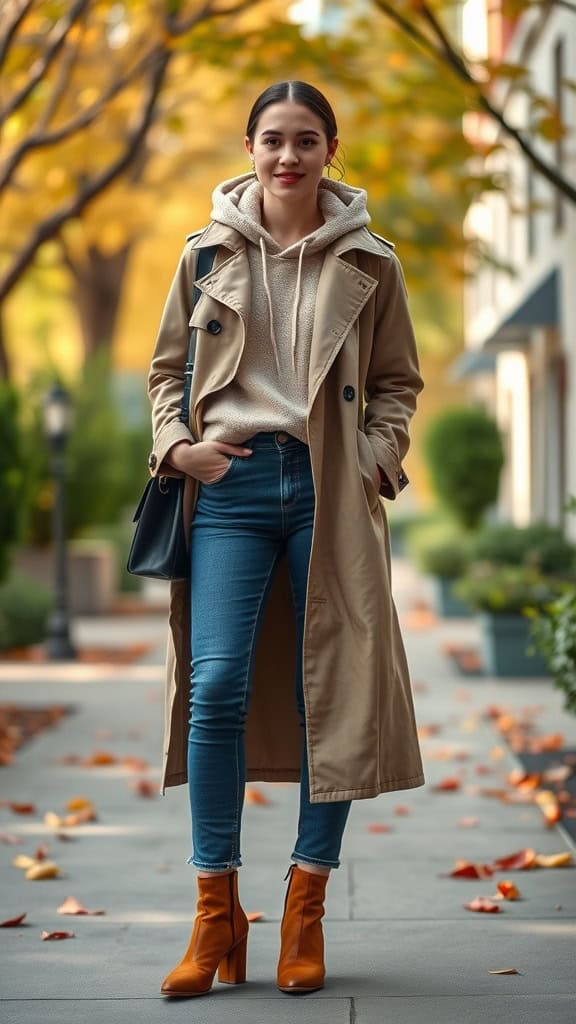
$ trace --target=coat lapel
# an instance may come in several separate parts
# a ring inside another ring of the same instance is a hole
[[[388,259],[392,254],[365,229],[361,228],[347,234],[327,248],[318,286],[309,367],[309,410],[350,329],[377,286],[377,281],[346,259],[346,253],[359,249]],[[251,298],[251,279],[245,239],[238,231],[217,222],[211,222],[204,232],[197,237],[193,247],[220,246],[221,250],[211,272],[196,282],[203,294],[229,308],[241,321],[241,330],[231,330],[225,353],[221,352],[195,399],[196,405],[209,394],[225,386],[233,377],[237,369],[245,343],[247,321]],[[200,301],[190,322],[202,328],[210,315],[205,302]]]
[[[309,410],[311,409],[316,396],[351,327],[377,286],[376,280],[344,259],[334,249],[327,249],[318,287],[310,356],[309,381]]]

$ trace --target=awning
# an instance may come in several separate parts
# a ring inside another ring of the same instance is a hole
[[[455,382],[470,377],[481,374],[494,374],[496,366],[496,354],[493,352],[487,352],[481,349],[470,349],[461,353],[454,362],[451,363],[448,370],[448,378],[451,382]]]
[[[529,328],[558,325],[560,319],[559,302],[559,271],[555,269],[548,274],[484,342],[481,348],[491,350],[526,344],[529,340]]]

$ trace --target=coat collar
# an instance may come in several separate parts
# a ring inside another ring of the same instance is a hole
[[[377,286],[377,279],[357,266],[355,260],[347,260],[346,253],[360,250],[385,259],[391,258],[392,250],[385,242],[374,238],[365,227],[350,232],[326,247],[324,260],[317,291],[315,316],[311,344],[309,374],[309,411],[327,374],[352,325],[359,315]],[[190,239],[193,249],[219,245],[228,252],[207,275],[195,282],[205,294],[234,310],[242,321],[242,329],[233,341],[226,364],[222,360],[202,395],[225,385],[238,364],[244,344],[251,294],[250,270],[246,250],[246,239],[234,228],[212,221],[204,231]]]
[[[371,253],[384,258],[390,258],[392,254],[393,244],[374,237],[367,228],[363,227],[353,230],[340,237],[326,247],[326,251],[332,251],[337,257],[354,249]],[[246,246],[246,240],[242,234],[232,227],[212,220],[209,225],[198,234],[190,237],[192,248],[202,248],[210,246],[222,246],[233,253],[245,250]]]

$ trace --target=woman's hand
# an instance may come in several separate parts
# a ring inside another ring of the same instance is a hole
[[[191,444],[186,441],[180,441],[171,447],[165,458],[167,462],[180,472],[198,479],[205,484],[215,483],[224,476],[228,468],[231,456],[247,457],[252,455],[252,449],[216,441],[205,441]]]

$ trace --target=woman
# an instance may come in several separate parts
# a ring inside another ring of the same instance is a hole
[[[245,780],[300,781],[300,816],[284,905],[277,984],[283,992],[312,992],[324,986],[322,915],[329,870],[336,868],[351,801],[424,784],[406,659],[391,594],[388,531],[380,495],[393,499],[408,481],[400,465],[409,445],[408,428],[422,384],[401,267],[390,243],[369,233],[365,191],[322,176],[339,147],[334,113],[323,95],[305,82],[282,82],[267,89],[254,103],[244,141],[254,170],[215,188],[210,226],[188,239],[165,306],[150,373],[154,444],[149,463],[152,474],[185,474],[191,555],[191,580],[172,583],[163,787],[189,783],[193,852],[188,861],[196,866],[199,897],[192,937],[181,962],[163,979],[162,994],[193,997],[210,991],[217,967],[220,982],[245,981],[248,922],[237,898],[241,819]],[[179,419],[189,324],[198,330],[188,426]],[[198,253],[207,246],[215,252],[212,270],[197,282],[201,297],[191,308]]]

